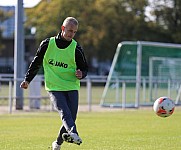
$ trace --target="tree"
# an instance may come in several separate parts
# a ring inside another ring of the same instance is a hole
[[[26,28],[36,27],[37,31],[35,36],[36,36],[38,43],[47,37],[53,36],[57,34],[60,30],[62,23],[65,18],[69,16],[73,16],[78,19],[80,24],[78,32],[75,37],[80,43],[86,51],[85,53],[89,61],[93,57],[97,57],[100,61],[108,59],[111,60],[114,54],[118,43],[126,40],[131,41],[136,41],[141,40],[148,41],[169,42],[176,41],[173,39],[179,39],[176,31],[172,28],[175,34],[172,35],[170,31],[160,24],[160,17],[164,18],[164,22],[169,21],[168,29],[169,27],[171,30],[171,22],[168,17],[163,17],[163,11],[162,14],[158,8],[154,10],[155,14],[160,13],[156,16],[156,20],[149,20],[145,14],[146,8],[149,4],[149,0],[65,0],[53,0],[49,1],[43,0],[35,8],[27,9],[26,10],[27,17]],[[181,11],[177,11],[177,19]],[[175,24],[179,25],[180,21]],[[162,11],[165,9],[161,9]]]
[[[166,0],[158,1],[154,0],[153,7],[154,8],[152,12],[152,13],[155,17],[156,18],[155,21],[157,25],[162,27],[162,28],[167,34],[167,36],[170,36],[171,40],[167,41],[170,42],[177,43],[181,43],[181,1],[179,0]]]
[[[36,36],[37,42],[39,45],[39,42],[47,37],[53,36],[56,35],[60,28],[59,23],[60,25],[60,19],[62,18],[59,18],[60,12],[60,1],[54,0],[50,1],[50,2],[46,0],[42,0],[39,5],[38,5],[34,8],[29,8],[25,9],[25,11],[27,18],[25,25],[25,30],[31,30],[32,26],[36,28]]]

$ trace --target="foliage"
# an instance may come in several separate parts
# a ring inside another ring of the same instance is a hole
[[[181,43],[181,1],[179,0],[163,0],[162,2],[154,0],[154,9],[152,13],[154,15],[155,15],[156,20],[155,20],[157,25],[164,29],[165,33],[170,36],[170,40],[169,40],[166,42]]]
[[[56,35],[60,29],[59,22],[59,13],[58,9],[54,9],[60,7],[59,4],[60,4],[59,1],[53,1],[49,2],[45,0],[43,0],[40,5],[39,5],[34,8],[29,8],[26,10],[26,14],[28,18],[25,24],[25,27],[31,29],[32,27],[36,27],[37,32],[36,33],[36,37],[38,41],[38,43],[45,38],[48,37]]]
[[[156,17],[156,21],[149,20],[149,19],[145,14],[147,6],[151,5],[148,0],[104,0],[56,0],[46,1],[48,0],[42,0],[39,5],[34,8],[26,9],[26,13],[28,18],[26,24],[26,28],[36,27],[37,29],[36,37],[39,45],[41,40],[42,40],[48,37],[56,35],[60,30],[61,25],[64,19],[69,16],[73,16],[77,18],[80,24],[79,26],[79,30],[76,36],[77,41],[82,45],[89,60],[93,57],[99,58],[99,60],[112,59],[113,56],[118,43],[126,40],[131,41],[136,41],[140,40],[145,41],[170,42],[181,42],[180,29],[180,23],[181,21],[177,20],[180,16],[180,2],[177,0],[171,0],[177,2],[174,7],[161,6],[161,8],[156,5],[152,13]],[[167,25],[167,29],[165,26],[161,25],[159,20],[164,20],[164,24]],[[174,12],[177,17],[169,16]],[[175,7],[179,8],[175,11]]]

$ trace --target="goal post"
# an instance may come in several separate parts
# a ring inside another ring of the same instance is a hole
[[[173,58],[178,60],[181,56],[181,44],[162,43],[156,42],[151,42],[139,41],[137,42],[125,41],[118,44],[113,60],[104,90],[102,96],[100,104],[101,106],[116,107],[139,107],[143,105],[152,105],[153,103],[152,93],[153,89],[158,91],[158,96],[167,96],[169,87],[160,88],[160,84],[164,84],[169,85],[173,80],[164,79],[157,76],[155,80],[151,80],[150,73],[150,65],[149,63],[151,58],[156,57],[168,58],[173,61]],[[173,78],[179,83],[180,79]],[[174,70],[178,72],[177,68]],[[166,78],[170,78],[167,75]],[[154,84],[156,86],[150,86]],[[149,83],[152,82],[152,84]],[[162,69],[164,68],[159,68]]]

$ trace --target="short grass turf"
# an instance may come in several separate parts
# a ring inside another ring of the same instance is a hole
[[[181,150],[181,109],[176,109],[173,115],[167,118],[161,118],[155,115],[151,109],[145,110],[122,110],[114,112],[93,112],[89,113],[81,112],[78,113],[77,126],[78,130],[83,142],[80,146],[74,144],[64,143],[62,146],[61,150],[164,150],[162,149],[171,150]],[[6,115],[0,115],[0,150],[51,150],[50,146],[55,139],[57,135],[61,122],[57,112],[52,112],[50,113],[30,113]]]

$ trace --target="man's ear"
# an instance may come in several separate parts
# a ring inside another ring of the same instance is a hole
[[[61,30],[64,31],[65,27],[63,26],[61,26]]]

